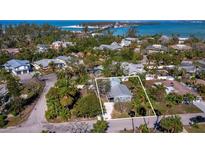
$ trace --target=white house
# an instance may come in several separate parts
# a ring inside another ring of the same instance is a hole
[[[48,50],[49,46],[44,44],[38,44],[36,48],[37,48],[37,52],[41,53],[49,51]]]
[[[192,61],[182,61],[180,66],[179,67],[180,71],[182,69],[186,70],[186,72],[191,73],[195,73],[196,71],[197,70],[195,64],[194,66]]]
[[[189,46],[184,44],[175,44],[177,45],[172,45],[171,47],[176,50],[183,51],[187,51],[192,49],[193,48]]]
[[[113,42],[113,43],[109,45],[103,44],[98,47],[94,47],[94,50],[121,50],[122,48],[122,46],[116,42]]]
[[[162,52],[162,53],[167,51],[169,49],[167,47],[160,44],[154,44],[152,45],[151,45],[147,47],[146,48],[147,54],[158,53],[158,52]]]
[[[54,42],[53,42],[51,46],[52,48],[57,50],[61,48],[65,48],[69,46],[73,46],[76,44],[72,42],[56,41]]]
[[[30,72],[31,70],[31,66],[29,61],[27,60],[21,60],[13,59],[8,61],[3,65],[6,70],[14,74],[15,75],[26,74]]]
[[[145,73],[144,66],[143,64],[135,64],[126,62],[122,62],[124,63],[121,63],[121,66],[125,74],[130,76],[133,75]]]
[[[166,87],[165,88],[166,94],[174,93],[176,91],[174,87],[172,86],[168,86]]]
[[[179,37],[178,39],[178,43],[181,44],[182,44],[187,40],[190,38],[186,37]]]

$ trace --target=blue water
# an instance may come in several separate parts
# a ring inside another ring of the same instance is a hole
[[[157,22],[160,24],[146,25],[142,25],[136,26],[137,32],[140,35],[148,35],[161,34],[170,36],[173,34],[178,34],[183,37],[187,37],[191,35],[193,35],[199,38],[201,38],[205,39],[205,21],[154,21],[152,22]],[[11,21],[6,20],[2,20],[1,19],[0,24],[4,25],[15,24],[27,23],[40,24],[45,24],[45,23],[59,27],[64,26],[79,25],[86,22],[97,22],[101,21],[103,22],[107,20],[59,20],[29,20],[25,21],[17,20],[9,20]],[[127,27],[123,28],[116,28],[112,29],[115,35],[125,35],[128,29]],[[83,29],[63,28],[66,30],[74,30],[78,31]],[[149,21],[136,21],[139,22],[151,22]]]

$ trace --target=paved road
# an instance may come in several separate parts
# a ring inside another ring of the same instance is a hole
[[[34,110],[31,113],[27,120],[28,121],[26,121],[20,125],[14,127],[10,127],[6,129],[0,129],[0,132],[39,132],[39,130],[42,130],[43,124],[47,123],[45,118],[46,104],[46,100],[45,96],[51,87],[54,86],[54,85],[57,80],[57,78],[55,74],[48,74],[50,75],[43,76],[42,79],[44,79],[46,83],[43,91],[35,106]]]
[[[54,86],[54,85],[57,80],[57,78],[55,74],[50,74],[48,75],[43,77],[43,80],[44,78],[46,82],[45,87],[34,109],[31,113],[28,119],[25,123],[21,124],[22,127],[26,126],[37,125],[35,124],[45,123],[46,121],[45,116],[45,112],[47,108],[45,95],[47,94],[50,88]]]
[[[124,129],[125,127],[128,131],[128,129],[132,129],[132,123],[131,118],[125,118],[123,119],[109,120],[109,126],[110,126],[108,130],[109,133],[119,132],[119,131]],[[159,119],[155,116],[148,116],[146,117],[138,117],[134,118],[134,123],[135,127],[139,127],[140,125],[145,123],[146,122],[148,126],[148,127],[153,128],[154,128],[154,124],[155,124],[157,120],[159,121],[162,117],[159,117]],[[192,114],[179,114],[180,118],[181,116],[181,120],[183,124],[184,125],[188,125],[190,121],[189,119],[192,117],[201,116],[205,117],[205,113],[196,113]]]

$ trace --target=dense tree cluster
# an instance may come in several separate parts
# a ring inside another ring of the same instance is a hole
[[[43,87],[43,83],[36,79],[31,80],[29,83],[21,84],[18,78],[12,75],[4,70],[0,70],[0,81],[2,81],[7,84],[6,85],[8,90],[10,100],[9,104],[7,104],[6,108],[5,108],[7,112],[5,113],[12,113],[13,115],[17,115],[23,110],[26,105],[28,105],[33,102],[33,101],[40,93]],[[23,97],[24,96],[26,97]]]
[[[180,117],[176,116],[172,116],[168,117],[164,117],[161,119],[159,124],[161,131],[168,133],[179,133],[183,131],[183,125],[181,121]]]

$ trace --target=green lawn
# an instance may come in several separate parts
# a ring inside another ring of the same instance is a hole
[[[198,124],[197,126],[199,127],[188,126],[184,126],[184,128],[188,131],[186,132],[193,133],[205,133],[205,124]]]
[[[166,103],[160,102],[159,103],[155,103],[155,109],[157,109],[163,114],[169,115],[170,114],[179,114],[194,113],[198,113],[202,112],[201,110],[192,104],[186,105],[188,104],[183,104],[173,105],[170,107],[167,106]]]

